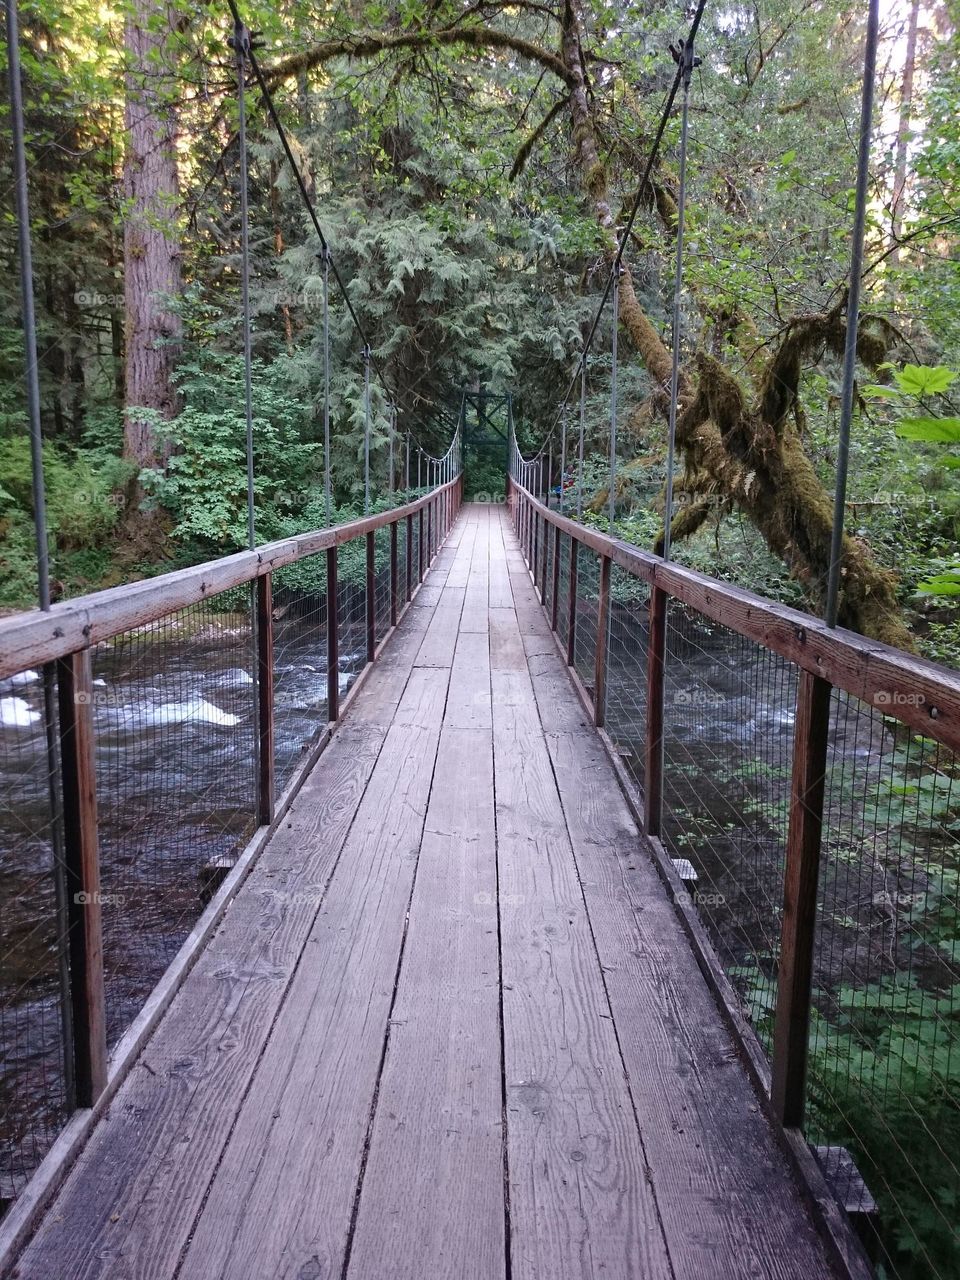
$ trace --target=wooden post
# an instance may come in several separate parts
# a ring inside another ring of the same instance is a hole
[[[405,598],[408,603],[412,596],[412,564],[413,542],[413,514],[408,514],[406,518],[405,563]]]
[[[418,512],[418,582],[422,583],[424,572],[424,509],[422,506]]]
[[[106,1022],[102,936],[102,900],[100,882],[94,740],[91,652],[87,648],[57,661],[63,805],[64,864],[67,883],[70,975],[76,1103],[81,1108],[91,1107],[106,1087],[107,1078]]]
[[[256,579],[256,638],[258,673],[257,689],[258,697],[258,715],[257,719],[259,771],[257,801],[259,825],[269,825],[274,815],[275,785],[274,698],[272,589],[272,575],[268,573]]]
[[[607,641],[608,619],[610,608],[610,587],[612,562],[608,555],[600,555],[600,581],[598,607],[597,635],[595,653],[594,708],[594,722],[597,728],[603,727],[605,716],[607,665]]]
[[[827,680],[801,669],[798,682],[789,824],[784,882],[784,899],[772,1068],[771,1099],[774,1112],[784,1127],[800,1127],[803,1120],[808,1052],[814,943],[821,843],[831,689]]]
[[[395,520],[390,526],[390,617],[391,627],[395,627],[398,621],[399,607],[399,574],[398,551],[398,527]]]
[[[433,500],[431,499],[427,505],[427,559],[426,563],[428,569],[432,562],[433,556]]]
[[[327,578],[327,690],[328,720],[332,723],[337,721],[339,717],[338,599],[338,548],[334,546],[327,549],[326,556]]]
[[[645,760],[644,765],[644,814],[646,834],[658,839],[661,835],[663,754],[665,645],[668,596],[662,589],[653,587],[650,596],[648,621]]]
[[[558,622],[559,558],[560,560],[561,530],[557,526],[554,530],[553,562],[552,571],[551,612],[551,630],[556,633]]]
[[[365,581],[366,591],[366,659],[369,664],[374,661],[376,649],[376,608],[375,585],[375,531],[369,531],[366,536],[366,577]]]
[[[576,538],[571,536],[570,544],[569,587],[566,657],[567,665],[571,667],[575,666],[575,646],[578,584],[578,552],[579,544]]]

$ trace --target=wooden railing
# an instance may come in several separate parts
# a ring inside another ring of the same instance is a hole
[[[584,573],[582,547],[599,556],[599,575],[594,579],[592,559],[590,599],[596,601],[594,670],[574,672],[582,699],[602,732],[608,698],[608,637],[611,614],[611,570],[615,566],[650,587],[642,623],[646,640],[645,717],[642,766],[643,784],[637,811],[658,853],[665,876],[677,875],[662,845],[661,817],[664,788],[665,688],[668,602],[675,602],[798,667],[789,809],[785,845],[774,1027],[769,1061],[741,1015],[742,1007],[726,982],[727,997],[750,1044],[749,1054],[773,1115],[800,1160],[810,1154],[802,1140],[812,1009],[812,991],[832,690],[838,689],[951,751],[960,753],[960,674],[840,628],[832,629],[819,619],[678,565],[559,514],[511,479],[507,496],[525,559],[568,667],[574,669],[578,623],[583,626],[584,597],[576,582]],[[623,778],[633,783],[619,763],[620,748],[608,738],[608,747]]]
[[[455,520],[462,498],[462,480],[459,476],[411,503],[345,524],[283,540],[186,569],[56,604],[48,612],[30,611],[0,621],[0,680],[51,663],[55,669],[59,731],[59,785],[68,918],[74,1102],[80,1109],[94,1106],[108,1083],[108,1066],[98,833],[92,650],[98,643],[149,624],[233,588],[251,585],[257,676],[256,725],[256,819],[261,832],[273,822],[276,810],[273,686],[274,678],[272,583],[274,571],[310,556],[326,553],[327,720],[333,725],[346,710],[339,691],[338,549],[357,539],[366,540],[365,657],[369,665],[399,620]],[[375,537],[383,529],[389,529],[389,629],[378,635],[375,601]],[[398,527],[405,524],[405,558],[400,561]]]

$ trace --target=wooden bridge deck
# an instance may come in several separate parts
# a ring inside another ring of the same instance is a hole
[[[591,727],[587,725],[543,619],[506,515],[495,508],[467,507],[410,611],[100,1124],[19,1263],[20,1280],[124,1278],[347,1280],[561,1280],[565,1277],[811,1278],[835,1274]]]

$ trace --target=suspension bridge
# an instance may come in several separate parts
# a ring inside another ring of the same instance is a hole
[[[529,457],[519,449],[509,397],[468,389],[441,455],[414,438],[354,312],[245,30],[234,8],[241,105],[249,70],[260,87],[321,244],[326,527],[264,545],[256,540],[246,219],[243,252],[249,546],[208,563],[54,605],[47,575],[25,176],[19,186],[29,404],[35,467],[40,609],[0,620],[0,834],[8,886],[0,996],[2,1083],[0,1273],[26,1280],[60,1277],[400,1278],[871,1277],[877,1262],[897,1275],[896,1234],[931,1275],[947,1275],[918,1225],[916,1204],[947,1222],[957,1169],[949,1141],[927,1127],[916,1157],[922,1054],[955,1047],[956,956],[932,940],[957,910],[950,792],[960,748],[960,676],[837,627],[833,594],[825,621],[689,570],[616,537],[616,349],[612,352],[610,528],[582,521],[583,398],[595,317],[553,430]],[[332,276],[356,327],[364,390],[363,517],[331,523],[329,297]],[[900,1067],[881,1078],[854,1011],[882,1009],[887,990]],[[464,457],[503,461],[505,501],[465,502]],[[686,97],[702,4],[683,48],[647,174],[678,90]],[[371,448],[372,378],[390,406],[383,450]],[[679,318],[675,311],[667,512],[676,421]],[[618,270],[636,206],[619,243],[600,304],[617,306]],[[911,1149],[896,1170],[877,1153],[876,1131]],[[564,409],[580,385],[580,433],[571,440]],[[503,437],[483,433],[492,407],[504,411]],[[957,1104],[946,1075],[944,1124]]]

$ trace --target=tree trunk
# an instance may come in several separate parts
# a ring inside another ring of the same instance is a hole
[[[901,88],[899,117],[896,147],[894,182],[891,206],[891,234],[895,244],[889,258],[895,266],[899,260],[899,243],[902,233],[911,114],[913,102],[919,9],[919,0],[913,0],[910,12]]]
[[[127,63],[125,115],[126,143],[123,176],[124,193],[125,405],[124,455],[140,467],[165,466],[170,446],[159,440],[151,418],[137,411],[145,408],[169,419],[177,411],[177,396],[171,377],[179,350],[182,323],[170,308],[168,299],[179,297],[181,286],[181,251],[178,218],[178,180],[175,145],[174,86],[170,35],[175,14],[160,0],[136,0],[125,27]]]

